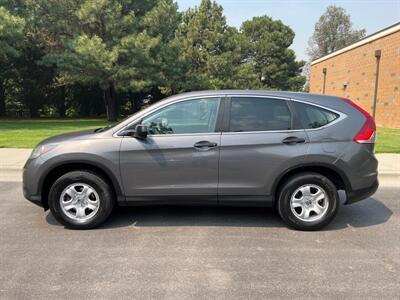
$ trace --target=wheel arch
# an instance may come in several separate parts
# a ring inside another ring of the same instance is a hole
[[[49,192],[51,187],[58,178],[63,175],[69,172],[79,170],[86,170],[94,172],[98,174],[107,181],[110,185],[115,195],[118,200],[124,199],[122,189],[117,179],[113,173],[105,167],[97,162],[96,163],[87,161],[69,161],[67,162],[58,164],[47,171],[41,179],[39,184],[40,190],[41,199],[43,206],[46,211],[49,207],[48,202],[48,198]]]
[[[331,180],[338,190],[351,191],[351,187],[350,182],[348,178],[343,171],[336,167],[332,165],[321,163],[311,163],[309,164],[305,164],[297,165],[286,170],[276,179],[273,185],[273,189],[272,194],[274,197],[275,203],[281,187],[288,178],[294,175],[305,172],[311,172],[318,173],[325,176]]]

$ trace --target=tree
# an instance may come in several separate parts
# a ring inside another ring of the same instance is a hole
[[[64,75],[59,73],[55,64],[48,63],[47,58],[53,53],[59,53],[65,50],[64,43],[65,40],[73,37],[79,25],[77,21],[78,19],[75,13],[82,1],[78,0],[48,1],[50,0],[32,0],[26,1],[25,5],[18,8],[27,11],[29,22],[31,28],[28,36],[34,36],[34,41],[28,44],[35,45],[40,49],[40,56],[36,57],[36,64],[33,65],[32,72],[38,70],[44,75],[48,75],[43,79],[47,85],[41,100],[38,104],[39,106],[46,105],[57,110],[59,117],[65,117],[70,105],[76,104],[78,109],[80,103],[74,102],[71,96],[77,86],[70,77]]]
[[[31,117],[38,117],[40,114],[40,110],[48,99],[47,96],[55,73],[54,67],[41,64],[42,59],[48,50],[48,44],[52,44],[53,41],[44,34],[46,26],[43,21],[42,16],[46,15],[42,6],[47,1],[43,0],[20,1],[0,0],[1,5],[7,8],[21,19],[25,20],[25,25],[21,34],[21,41],[18,46],[19,55],[13,58],[13,89],[19,91],[15,95],[17,100],[21,101],[28,110]]]
[[[298,90],[304,80],[299,74],[303,62],[297,62],[293,52],[289,49],[294,35],[290,28],[267,17],[259,17],[243,23],[241,30],[227,25],[222,6],[211,0],[202,0],[199,6],[180,14],[175,0],[0,0],[0,6],[4,6],[0,12],[0,57],[7,52],[7,61],[1,61],[0,92],[7,86],[7,104],[13,103],[24,110],[28,109],[31,117],[56,113],[62,117],[68,115],[99,115],[105,112],[109,120],[116,120],[119,112],[129,113],[139,110],[144,102],[155,102],[165,96],[189,90],[232,88],[265,88]],[[0,112],[4,114],[4,93],[0,93]],[[19,20],[26,25],[21,26],[5,20]],[[13,32],[7,35],[2,32]]]
[[[159,43],[152,51],[151,55],[153,62],[147,69],[144,65],[142,77],[147,77],[151,79],[152,85],[142,89],[126,90],[131,101],[131,112],[134,113],[140,109],[144,100],[148,100],[155,102],[168,95],[179,92],[182,85],[181,75],[182,73],[182,66],[179,62],[179,50],[178,46],[174,41],[175,33],[181,20],[181,14],[178,10],[178,5],[172,0],[161,0],[150,10],[144,15],[140,25],[139,31],[146,31],[150,37],[161,39]]]
[[[342,7],[331,5],[326,10],[315,25],[313,34],[309,41],[308,55],[310,56],[311,60],[314,60],[321,57],[338,50],[346,46],[355,42],[364,37],[366,33],[365,29],[358,30],[354,29],[350,17]]]
[[[0,7],[0,67],[1,65],[0,74],[0,116],[4,116],[6,111],[5,99],[6,87],[6,82],[9,78],[11,73],[13,69],[14,59],[20,55],[20,52],[17,47],[21,44],[23,35],[22,35],[25,24],[24,19],[18,17],[13,15],[4,7]]]
[[[258,79],[255,87],[260,86],[274,89],[287,90],[300,90],[305,82],[305,77],[300,74],[304,63],[303,61],[297,62],[294,51],[289,48],[293,41],[295,34],[291,29],[280,21],[275,21],[266,15],[260,17],[255,17],[251,20],[243,22],[241,28],[241,32],[243,36],[242,49],[243,61],[253,63]]]
[[[210,0],[203,0],[199,6],[192,9],[188,9],[184,14],[182,18],[182,22],[177,30],[175,41],[180,52],[180,63],[184,66],[182,71],[184,78],[182,90],[191,90],[227,87],[226,74],[232,69],[231,67],[234,62],[229,59],[235,47],[228,41],[238,33],[234,29],[227,26],[225,17],[223,15],[223,8],[215,2]]]
[[[185,68],[185,81],[187,85],[183,89],[251,88],[256,89],[262,88],[299,90],[303,86],[305,79],[300,73],[304,62],[296,62],[293,50],[288,48],[293,42],[294,34],[292,30],[279,21],[274,21],[268,17],[258,17],[244,23],[239,31],[235,28],[228,26],[223,15],[223,8],[215,2],[210,0],[203,0],[200,5],[194,9],[190,9],[184,13],[182,22],[178,28],[176,36],[180,51],[180,59]]]
[[[73,37],[65,39],[64,44],[65,50],[48,56],[48,61],[55,62],[61,74],[65,74],[74,81],[84,84],[97,84],[104,92],[104,99],[108,119],[114,122],[117,118],[116,92],[121,91],[141,92],[161,83],[163,79],[159,51],[163,49],[163,43],[170,39],[177,23],[177,7],[172,0],[150,1],[134,1],[98,0],[94,1],[86,0],[81,3],[76,12],[77,20],[79,26]],[[162,20],[167,21],[164,27]]]

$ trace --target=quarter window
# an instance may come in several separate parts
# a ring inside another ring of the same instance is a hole
[[[203,99],[199,99],[187,100],[175,103],[161,109],[149,115],[142,120],[142,124],[147,126],[150,134],[156,135],[163,134],[179,134],[202,133],[209,133],[215,131],[219,105],[220,103],[220,98],[205,98]]]
[[[335,113],[325,109],[311,105],[295,101],[293,101],[296,110],[299,118],[303,126],[303,128],[307,129],[318,128],[326,125],[332,122],[337,119],[339,115]]]
[[[254,97],[233,97],[230,112],[230,132],[268,131],[283,130],[287,130],[291,129],[291,114],[285,100]]]

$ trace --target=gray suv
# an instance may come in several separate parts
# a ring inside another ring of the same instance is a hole
[[[377,189],[377,161],[374,155],[375,123],[368,113],[348,99],[301,93],[239,90],[193,92],[170,97],[147,108],[111,127],[66,134],[50,138],[40,143],[33,151],[24,168],[23,181],[24,196],[29,200],[51,211],[57,220],[68,228],[83,229],[96,227],[107,219],[115,206],[171,204],[273,206],[290,227],[303,230],[315,230],[327,225],[337,213],[339,205],[338,189],[346,192],[346,205],[371,196]]]

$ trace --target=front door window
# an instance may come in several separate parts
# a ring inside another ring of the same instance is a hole
[[[220,102],[220,98],[205,98],[203,99],[197,99],[181,101],[160,109],[144,118],[141,123],[147,126],[150,134],[152,135],[175,134],[207,133],[215,132],[218,110]]]

